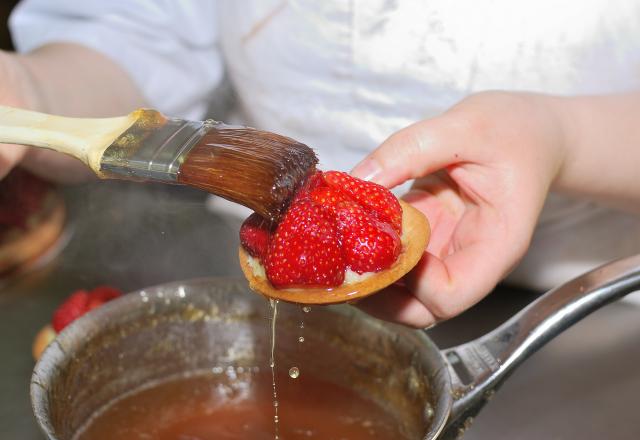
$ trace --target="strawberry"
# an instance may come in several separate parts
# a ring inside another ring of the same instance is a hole
[[[324,186],[326,187],[326,183],[322,177],[323,173],[320,171],[315,171],[314,173],[310,174],[304,183],[300,188],[296,194],[294,198],[293,203],[299,200],[304,199],[309,197],[310,193],[314,191],[316,188]]]
[[[55,331],[58,333],[64,329],[68,325],[76,319],[86,313],[89,300],[89,293],[85,290],[78,290],[71,294],[55,311],[52,318],[52,325]]]
[[[269,222],[257,213],[252,213],[243,223],[240,229],[240,240],[242,245],[251,256],[262,259],[265,257],[268,247],[270,237]]]
[[[87,305],[87,311],[94,309],[111,300],[122,296],[122,291],[116,288],[108,286],[100,286],[93,289],[89,294],[89,301]]]
[[[344,271],[348,268],[358,273],[375,272],[389,268],[396,260],[402,249],[400,238],[402,223],[402,208],[393,194],[382,186],[354,178],[345,173],[334,171],[325,172],[317,171],[309,177],[297,193],[281,222],[274,231],[270,232],[265,220],[253,213],[243,224],[240,231],[241,245],[253,256],[261,259],[268,279],[277,288],[304,286],[338,286],[344,282]]]
[[[355,178],[343,172],[333,171],[323,172],[323,177],[329,186],[338,190],[346,194],[363,207],[375,215],[377,219],[383,222],[388,223],[401,235],[402,225],[402,209],[396,197],[387,189],[380,185]]]
[[[275,231],[269,247],[265,265],[267,277],[274,286],[282,288],[302,285],[309,286],[339,286],[344,280],[345,265],[337,234],[337,230],[335,221],[331,214],[320,206],[307,199],[300,199],[292,204]]]
[[[121,296],[122,292],[118,289],[107,286],[99,286],[89,292],[85,290],[78,290],[73,293],[54,311],[52,319],[52,326],[57,334],[72,322],[89,311],[111,300]]]
[[[347,195],[333,188],[328,187],[318,187],[309,194],[309,198],[316,204],[322,206],[334,215],[335,215],[337,206],[346,202],[353,203]]]
[[[389,268],[397,258],[401,250],[401,243],[398,234],[389,224],[379,221],[354,202],[344,202],[336,206],[336,217],[338,228],[342,243],[342,248],[346,264],[353,271],[361,274],[367,272],[375,272]]]

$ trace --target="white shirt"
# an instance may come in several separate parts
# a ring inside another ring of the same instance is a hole
[[[489,89],[523,90],[566,95],[622,92],[640,88],[640,2],[633,0],[514,1],[440,0],[227,0],[217,1],[177,0],[23,0],[11,17],[10,26],[18,50],[24,52],[49,42],[60,41],[82,43],[111,57],[128,71],[153,107],[171,115],[198,119],[204,117],[226,73],[238,97],[237,113],[246,124],[286,134],[316,148],[323,169],[349,169],[393,132],[418,120],[438,115],[467,95]],[[640,251],[640,234],[640,222],[629,216],[604,210],[591,204],[554,197],[545,210],[531,250],[513,278],[533,287],[548,287],[608,259]],[[630,233],[624,237],[614,228],[624,227]],[[600,237],[592,244],[585,238]]]

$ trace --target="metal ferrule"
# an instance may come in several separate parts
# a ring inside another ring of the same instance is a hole
[[[148,118],[141,118],[106,149],[101,160],[101,171],[103,177],[110,178],[133,180],[151,180],[167,182],[173,182],[177,181],[179,169],[190,151],[200,140],[209,129],[218,123],[214,121],[188,121],[180,119],[162,117],[159,121]]]

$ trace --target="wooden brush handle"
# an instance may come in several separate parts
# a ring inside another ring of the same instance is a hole
[[[136,112],[120,117],[95,119],[91,118],[73,118],[57,116],[4,106],[0,106],[0,143],[16,144],[49,149],[70,155],[77,158],[90,167],[94,172],[98,173],[100,169],[100,160],[105,150],[120,135],[135,122],[138,116]]]

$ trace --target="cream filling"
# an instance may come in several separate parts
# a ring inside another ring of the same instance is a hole
[[[247,262],[248,264],[251,268],[255,277],[266,279],[266,272],[264,267],[259,259],[255,258],[250,255],[247,255]]]

